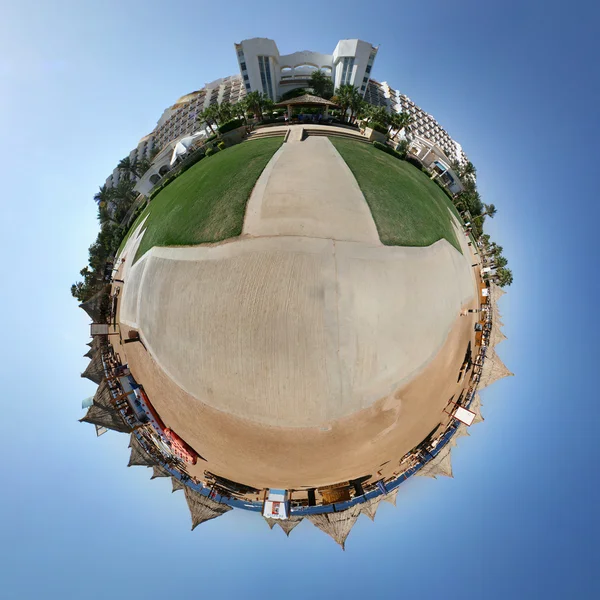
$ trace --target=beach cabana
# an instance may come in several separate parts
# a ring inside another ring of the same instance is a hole
[[[304,94],[304,95],[286,100],[275,104],[276,107],[285,107],[287,110],[288,119],[291,119],[294,108],[320,108],[324,110],[324,115],[328,117],[328,111],[330,107],[335,107],[339,106],[330,101],[320,97],[309,94]]]

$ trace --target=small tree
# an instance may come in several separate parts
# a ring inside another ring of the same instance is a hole
[[[309,82],[309,86],[315,95],[329,100],[333,94],[333,83],[330,77],[321,70],[319,69],[312,72]]]

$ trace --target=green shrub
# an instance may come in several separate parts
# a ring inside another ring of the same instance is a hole
[[[375,122],[369,122],[369,127],[375,131],[387,135],[388,133],[388,128],[383,125],[379,123]]]
[[[234,119],[227,122],[222,125],[218,128],[219,133],[223,134],[238,128],[244,124],[244,120],[237,118],[239,119]]]
[[[396,146],[395,151],[399,153],[401,158],[405,160],[408,153],[409,148],[410,144],[408,140],[404,139],[399,142]]]
[[[216,139],[217,138],[217,134],[215,133],[208,137],[205,141],[205,143],[208,143]]]
[[[215,153],[215,152],[214,148],[210,147],[209,146],[206,150],[205,155],[207,157],[209,157]]]
[[[222,141],[218,143],[217,146],[219,150],[224,150],[226,146],[226,145],[224,141]]]
[[[406,159],[405,160],[417,168],[421,170],[423,170],[424,167],[421,161],[417,158],[411,155],[407,155]]]
[[[402,156],[397,152],[386,144],[381,143],[377,141],[374,141],[373,144],[374,147],[387,153],[395,157],[395,158],[402,159]]]

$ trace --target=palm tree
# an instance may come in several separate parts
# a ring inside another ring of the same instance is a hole
[[[196,121],[201,124],[207,124],[213,134],[216,134],[212,124],[215,111],[211,110],[211,106],[210,106],[197,114]]]
[[[264,95],[257,91],[253,91],[246,95],[246,102],[249,110],[255,114],[261,122],[263,119],[263,114],[262,110],[264,105]]]
[[[473,178],[475,177],[476,173],[476,169],[472,162],[468,161],[462,168],[460,175],[461,177],[465,177],[467,176]]]
[[[366,118],[369,125],[370,126],[377,124],[386,128],[390,126],[391,122],[392,115],[389,114],[385,108],[378,106],[377,107],[367,105],[364,111],[364,114]]]
[[[141,175],[140,174],[139,168],[137,160],[131,160],[130,157],[126,157],[118,163],[117,168],[125,173],[128,177],[132,175],[134,179],[138,179]]]
[[[245,125],[247,125],[247,119],[246,115],[247,105],[244,97],[243,99],[232,105],[231,106],[234,117],[243,119]]]
[[[112,199],[113,195],[113,190],[105,185],[100,187],[98,192],[94,195],[94,199],[99,206],[103,206],[107,205],[110,200]]]
[[[347,112],[353,100],[356,89],[353,85],[349,84],[340,85],[335,94],[337,98],[337,104],[339,104],[341,109],[341,113],[342,121],[345,120]]]
[[[356,114],[360,113],[364,104],[366,104],[364,100],[356,88],[353,88],[354,92],[350,94],[350,102],[349,106],[351,113],[349,122],[352,122],[355,118]]]
[[[500,287],[510,286],[513,281],[513,277],[512,272],[509,268],[501,267],[496,270],[495,278],[497,283]]]
[[[496,269],[503,268],[507,265],[508,261],[504,256],[500,255],[494,258],[494,264]]]
[[[144,157],[140,160],[137,161],[137,168],[140,175],[141,178],[150,167],[151,163],[150,159]]]
[[[412,120],[409,114],[405,112],[399,113],[392,113],[389,118],[390,130],[396,129],[396,133],[392,139],[395,140],[402,130],[409,126]]]
[[[326,99],[330,98],[333,92],[333,84],[331,78],[321,70],[319,69],[312,72],[309,82],[309,86],[315,95]]]
[[[233,110],[232,105],[228,102],[222,102],[219,106],[219,104],[214,105],[216,110],[214,110],[216,119],[219,125],[222,125],[233,118]]]
[[[494,204],[484,204],[485,210],[484,212],[479,215],[473,220],[486,217],[484,216],[489,216],[490,218],[494,218],[494,217],[497,212],[497,210]]]

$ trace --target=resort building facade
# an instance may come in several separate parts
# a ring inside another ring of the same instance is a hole
[[[301,51],[286,55],[281,55],[274,40],[266,38],[251,38],[235,44],[235,48],[241,75],[247,92],[259,91],[275,102],[284,94],[294,89],[308,87],[312,72],[319,69],[332,78],[334,89],[347,83],[356,86],[364,96],[368,84],[378,49],[371,44],[357,39],[339,40],[332,54],[324,54],[312,51]]]
[[[257,91],[277,102],[284,94],[294,89],[308,87],[311,75],[317,68],[331,77],[334,89],[344,84],[351,84],[357,88],[369,104],[384,107],[390,112],[407,112],[413,120],[405,132],[412,139],[421,138],[421,147],[432,143],[439,158],[447,157],[448,161],[466,162],[467,158],[461,147],[440,125],[433,116],[424,111],[407,96],[390,87],[387,82],[379,82],[371,78],[378,48],[368,42],[357,39],[339,40],[331,54],[325,54],[306,50],[284,55],[280,54],[276,42],[267,38],[251,38],[234,44],[240,74],[221,78],[206,84],[203,88],[180,97],[173,105],[164,110],[153,131],[144,137],[130,153],[129,158],[133,161],[148,158],[154,153],[164,151],[175,142],[203,129],[197,120],[198,115],[209,106],[226,102],[233,104],[239,101],[248,93]],[[116,167],[106,181],[106,186],[110,188],[117,185],[122,174]]]

